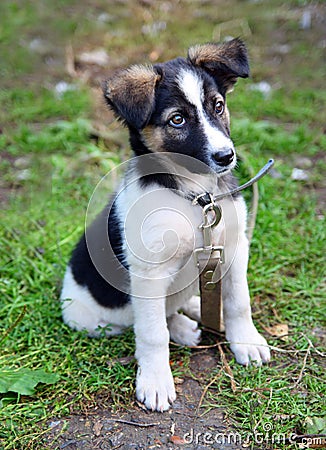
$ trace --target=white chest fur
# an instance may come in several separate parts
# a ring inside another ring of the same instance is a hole
[[[182,259],[192,254],[194,249],[203,245],[203,238],[200,226],[203,221],[202,208],[198,205],[194,206],[189,200],[181,197],[172,191],[153,184],[143,189],[137,181],[122,188],[117,198],[117,208],[124,231],[125,237],[125,250],[128,262],[137,267],[149,265],[154,267],[176,259]],[[242,197],[236,199],[228,198],[220,202],[222,217],[220,222],[213,231],[213,244],[218,245],[224,245],[236,235],[244,231],[246,226],[246,207]]]

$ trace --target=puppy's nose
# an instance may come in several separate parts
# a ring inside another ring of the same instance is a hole
[[[214,159],[219,165],[224,167],[228,165],[233,161],[234,157],[234,150],[231,148],[224,148],[212,155]]]

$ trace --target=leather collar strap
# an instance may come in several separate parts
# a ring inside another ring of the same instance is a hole
[[[270,159],[258,173],[252,178],[248,181],[242,185],[235,188],[227,192],[219,194],[215,196],[207,192],[202,193],[198,195],[191,193],[185,196],[187,199],[191,200],[194,205],[199,204],[202,208],[209,204],[213,203],[214,204],[218,201],[229,196],[232,196],[252,185],[265,175],[270,171],[274,164],[274,160]]]
[[[222,289],[221,268],[221,258],[209,258],[208,260],[200,259],[198,260],[199,280],[201,307],[201,322],[204,327],[214,331],[220,332],[224,331],[223,314]]]
[[[193,200],[194,202],[196,198],[196,203],[202,207],[203,208],[208,205],[213,203],[214,201],[214,199],[210,193],[206,192],[197,196],[193,196]]]

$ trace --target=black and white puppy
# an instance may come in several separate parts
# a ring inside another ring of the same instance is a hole
[[[134,325],[138,366],[136,396],[150,410],[166,411],[177,396],[169,363],[169,338],[183,345],[195,345],[199,342],[200,300],[195,295],[198,291],[198,272],[193,255],[194,248],[203,246],[202,232],[199,228],[202,222],[202,206],[193,204],[191,200],[197,195],[207,192],[213,195],[229,191],[235,184],[231,171],[236,165],[235,149],[230,137],[229,115],[226,103],[226,94],[231,91],[238,77],[248,77],[249,71],[246,48],[241,40],[235,39],[226,43],[198,45],[189,49],[188,56],[152,66],[136,65],[116,73],[105,83],[104,94],[108,104],[129,129],[131,146],[135,154],[121,183],[110,203],[87,230],[75,249],[65,275],[61,297],[64,321],[76,330],[87,330],[90,336],[97,336],[103,326],[107,334],[117,334],[127,327]],[[257,331],[252,320],[247,280],[248,242],[246,235],[246,207],[242,197],[238,195],[221,200],[222,220],[213,231],[214,245],[224,245],[223,284],[223,309],[226,337],[239,364],[268,362],[271,356],[266,341]]]

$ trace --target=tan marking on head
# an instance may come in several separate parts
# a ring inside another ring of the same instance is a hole
[[[145,122],[153,107],[155,95],[155,88],[157,83],[161,77],[151,66],[135,65],[126,69],[120,70],[107,80],[104,86],[104,94],[109,103],[117,115],[125,120],[129,124],[136,126],[137,128],[141,128],[142,124]]]
[[[229,132],[230,130],[230,114],[226,102],[224,108],[224,113],[221,117],[221,119],[225,127]]]
[[[245,78],[249,76],[249,67],[246,47],[240,39],[235,39],[221,44],[211,43],[201,45],[197,45],[188,49],[188,58],[192,64],[201,67],[206,70],[214,76],[218,77],[225,87],[226,91],[230,91],[236,81],[237,77],[241,77]]]
[[[144,140],[144,142],[147,148],[153,152],[157,152],[166,151],[163,147],[163,134],[161,129],[152,125],[147,125],[142,131],[142,136]]]
[[[226,63],[231,60],[236,60],[239,56],[240,52],[246,51],[244,44],[238,40],[234,40],[220,44],[209,43],[202,45],[197,45],[188,49],[188,56],[191,61],[196,65],[201,65],[207,63],[214,62],[218,62]]]
[[[149,66],[135,65],[119,71],[107,80],[106,90],[105,94],[111,98],[124,92],[124,93],[132,96],[135,94],[134,89],[136,90],[137,95],[142,96],[146,95],[148,92],[152,92],[155,85],[160,76]]]

